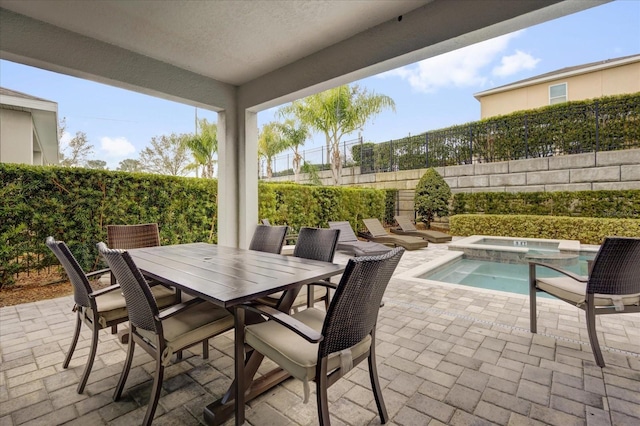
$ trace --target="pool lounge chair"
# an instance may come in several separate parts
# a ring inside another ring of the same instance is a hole
[[[432,243],[441,243],[450,242],[453,238],[449,235],[440,231],[428,230],[418,230],[415,226],[410,218],[405,216],[395,216],[395,220],[396,220],[400,228],[392,228],[391,231],[393,234],[414,236],[422,238]]]
[[[395,246],[401,246],[408,250],[414,250],[429,246],[428,242],[422,238],[411,236],[392,234],[387,233],[383,226],[377,218],[372,218],[368,219],[362,219],[368,231],[367,233],[361,232],[358,235],[370,241],[386,244],[392,244]]]
[[[348,221],[342,221],[340,222],[329,222],[329,227],[332,229],[339,229],[340,233],[338,241],[337,250],[344,251],[357,257],[362,256],[370,256],[382,254],[392,250],[391,248],[379,243],[358,240],[358,239]]]

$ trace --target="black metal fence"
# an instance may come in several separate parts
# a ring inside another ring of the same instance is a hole
[[[503,161],[593,152],[640,148],[640,93],[632,95],[604,98],[593,101],[572,102],[483,120],[380,143],[365,143],[360,139],[342,142],[343,167],[361,166],[361,174]],[[303,158],[317,170],[328,170],[330,167],[325,147],[303,151]],[[274,164],[274,176],[292,175],[292,155],[276,157]]]

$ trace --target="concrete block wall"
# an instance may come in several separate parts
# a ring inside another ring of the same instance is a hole
[[[492,191],[505,192],[561,191],[640,189],[640,149],[592,153],[478,164],[444,167],[436,169],[450,186],[453,193],[464,192],[487,192]],[[343,169],[343,185],[369,187],[382,189],[391,188],[402,190],[414,190],[425,169],[381,173],[361,174],[359,167]],[[332,185],[331,171],[319,172],[320,181],[325,185]],[[275,181],[293,181],[293,176],[271,179]],[[300,183],[308,182],[306,175],[301,175]]]

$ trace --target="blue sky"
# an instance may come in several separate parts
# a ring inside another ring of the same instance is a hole
[[[472,94],[565,67],[640,53],[640,0],[618,0],[610,3],[452,52],[357,82],[370,91],[390,96],[396,102],[396,112],[387,111],[374,118],[362,131],[365,141],[381,142],[448,126],[478,120],[480,116],[480,105]],[[77,131],[84,131],[95,148],[93,158],[106,160],[110,169],[115,169],[120,161],[127,158],[136,158],[153,137],[165,134],[194,132],[194,107],[147,96],[113,87],[2,60],[0,64],[0,86],[59,103],[59,118],[66,117],[67,133],[61,142],[63,147]],[[275,108],[258,113],[259,127],[274,119]],[[313,135],[303,149],[324,146],[324,135]],[[198,109],[198,115],[215,122],[218,116],[214,112]]]

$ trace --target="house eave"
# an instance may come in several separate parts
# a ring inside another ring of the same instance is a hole
[[[586,74],[603,70],[617,67],[637,62],[640,62],[640,55],[629,57],[614,61],[601,63],[586,67],[565,72],[527,80],[476,93],[474,96],[478,101],[483,97],[539,84],[568,78],[578,75]]]

